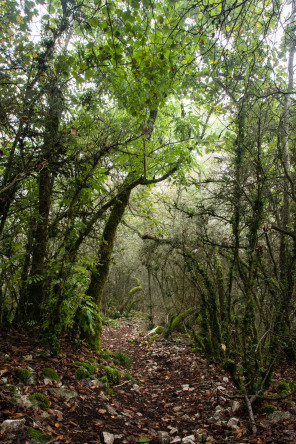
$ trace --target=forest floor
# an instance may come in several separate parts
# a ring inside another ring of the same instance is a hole
[[[22,330],[10,330],[0,335],[0,442],[21,444],[41,442],[93,444],[98,443],[112,444],[133,442],[168,443],[193,443],[197,442],[220,443],[296,443],[296,405],[292,397],[267,403],[275,405],[277,410],[272,416],[262,413],[262,407],[268,402],[264,401],[254,410],[258,431],[254,437],[250,430],[248,415],[227,375],[215,364],[210,362],[203,356],[193,353],[184,336],[180,335],[169,341],[160,338],[152,340],[147,335],[143,321],[138,319],[128,320],[120,319],[117,326],[104,326],[102,347],[113,352],[120,351],[133,358],[133,367],[129,370],[117,365],[124,378],[108,392],[98,378],[76,380],[74,375],[77,368],[73,361],[84,362],[90,358],[95,359],[100,370],[103,363],[97,354],[81,344],[77,347],[68,337],[62,341],[62,352],[58,358],[45,353],[37,339]],[[278,386],[279,381],[296,381],[296,369],[283,367],[275,372],[275,381],[269,392],[279,395]],[[30,404],[28,395],[39,391],[47,396],[51,406],[43,410]],[[17,379],[16,370],[26,368],[32,371],[33,377],[27,383],[22,383]],[[43,368],[55,369],[59,377],[58,383],[43,377]],[[41,437],[36,441],[27,433],[30,427],[48,434],[51,438]],[[105,352],[106,365],[112,365],[108,357]],[[10,423],[5,420],[15,420]]]

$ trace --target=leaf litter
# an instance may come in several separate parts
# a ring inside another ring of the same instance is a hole
[[[22,330],[10,330],[1,334],[0,358],[0,426],[6,420],[25,418],[25,427],[13,432],[0,435],[0,443],[32,443],[27,428],[33,427],[52,436],[54,443],[85,443],[92,444],[113,442],[113,444],[135,442],[166,443],[190,442],[267,444],[276,443],[296,443],[296,406],[292,399],[284,399],[273,403],[279,411],[290,411],[286,418],[282,416],[281,420],[273,420],[262,412],[262,404],[254,409],[258,430],[256,437],[252,435],[246,410],[236,397],[237,393],[228,376],[217,364],[208,361],[205,356],[195,354],[188,345],[186,337],[179,335],[170,341],[160,338],[151,341],[145,332],[142,320],[120,319],[118,327],[104,326],[102,348],[114,353],[119,351],[131,357],[134,365],[128,371],[116,361],[116,366],[126,377],[108,390],[90,379],[75,380],[75,361],[85,362],[91,358],[101,365],[99,355],[82,344],[77,348],[72,338],[64,337],[61,344],[62,354],[58,357],[52,357],[44,352],[37,339]],[[11,394],[12,390],[28,395],[37,392],[45,394],[51,404],[47,410],[22,407]],[[26,385],[17,380],[15,373],[20,368],[31,368],[36,379],[36,384]],[[276,370],[275,377],[279,380],[295,380],[295,369],[284,367]],[[45,367],[55,369],[60,381],[45,381],[42,372]],[[237,412],[232,412],[235,404]]]

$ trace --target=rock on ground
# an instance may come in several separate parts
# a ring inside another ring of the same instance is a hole
[[[25,427],[25,418],[21,418],[23,419],[9,420],[5,420],[1,425],[1,432],[4,433],[2,434],[15,432]]]

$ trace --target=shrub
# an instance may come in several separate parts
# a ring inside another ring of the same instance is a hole
[[[25,383],[32,377],[32,373],[27,369],[19,369],[16,373],[17,378],[22,382]]]
[[[48,399],[47,398],[43,393],[37,392],[29,396],[29,399],[32,401],[36,400],[40,408],[44,410],[48,408],[49,408],[50,404]]]
[[[59,381],[59,378],[55,370],[54,370],[50,368],[44,368],[42,371],[44,376],[50,379],[55,381]]]

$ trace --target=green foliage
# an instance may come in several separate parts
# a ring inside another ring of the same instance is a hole
[[[270,404],[267,404],[263,407],[262,412],[266,414],[272,414],[275,410],[276,412],[276,408],[275,406]]]
[[[53,439],[53,437],[39,430],[29,427],[28,429],[28,433],[33,440],[38,443],[42,443],[45,444]]]
[[[88,362],[89,361],[79,362],[81,361],[76,361],[75,360],[74,365],[78,366],[83,367],[87,370],[90,375],[94,374],[96,370],[97,366],[96,364]]]
[[[149,337],[150,340],[152,341],[159,337],[161,335],[158,333],[155,334]]]
[[[132,358],[128,355],[122,352],[123,351],[113,352],[113,360],[115,364],[115,365],[119,365],[123,366],[128,369],[131,369],[133,362]]]
[[[17,378],[22,382],[25,383],[32,377],[32,372],[27,369],[18,369],[16,373]]]
[[[87,335],[94,335],[95,333],[96,324],[101,321],[100,319],[99,310],[97,305],[90,296],[83,295],[83,299],[79,307],[78,313],[79,325],[83,332]]]
[[[47,398],[43,393],[37,392],[32,394],[29,397],[30,400],[35,401],[33,400],[37,401],[38,404],[40,408],[44,410],[48,408],[49,408],[50,404],[49,400]]]
[[[120,384],[122,376],[118,369],[112,367],[106,366],[102,366],[102,368],[105,372],[105,375],[109,383],[116,385]]]
[[[55,381],[59,381],[59,378],[55,370],[50,368],[44,368],[42,371],[44,376],[47,378],[51,379]]]

